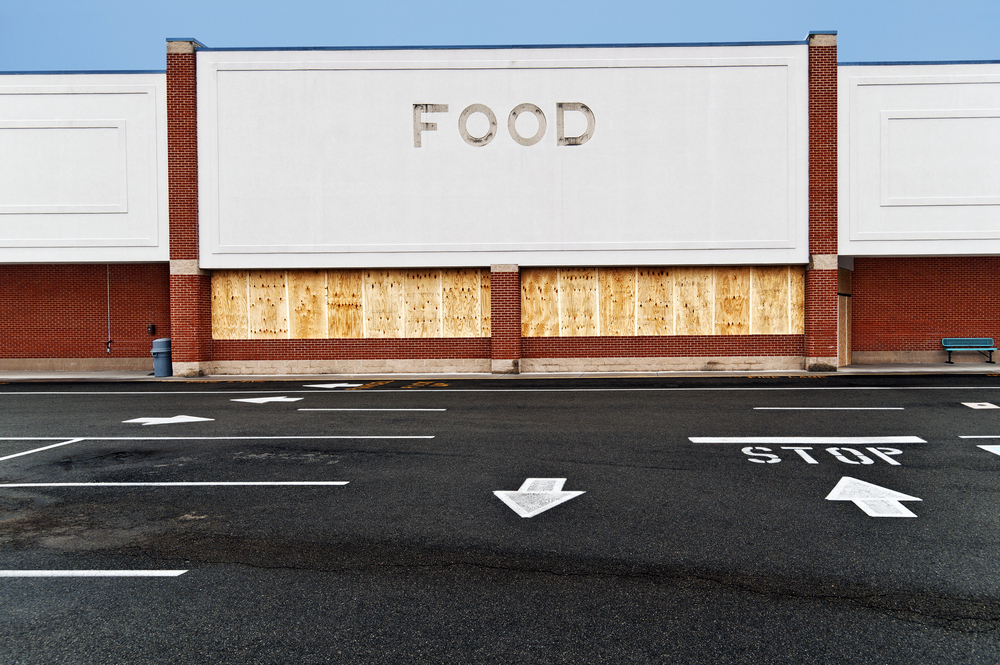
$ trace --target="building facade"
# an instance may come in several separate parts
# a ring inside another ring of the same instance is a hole
[[[838,65],[835,33],[814,33],[802,42],[609,47],[386,49],[211,49],[189,39],[167,42],[167,72],[76,74],[0,74],[0,153],[15,157],[0,163],[0,369],[151,368],[150,341],[170,336],[175,374],[270,373],[474,372],[835,369],[849,363],[943,361],[942,336],[995,336],[1000,248],[1000,63]]]

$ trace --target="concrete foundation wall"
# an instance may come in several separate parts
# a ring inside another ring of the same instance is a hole
[[[943,351],[881,351],[853,352],[852,364],[859,365],[882,364],[899,364],[926,363],[930,364],[945,363],[948,358],[947,352]],[[987,357],[971,351],[952,352],[952,360],[955,364],[976,363],[986,363]],[[994,351],[994,361],[1000,360],[1000,354]]]
[[[153,360],[151,356],[147,358],[8,358],[0,359],[0,371],[146,371],[153,372]]]

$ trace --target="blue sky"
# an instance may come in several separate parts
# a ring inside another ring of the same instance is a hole
[[[681,2],[669,0],[516,0],[488,2],[445,0],[266,0],[175,0],[152,2],[145,0],[7,0],[0,4],[0,71],[105,70],[164,70],[166,38],[194,38],[211,47],[373,46],[600,44],[774,41],[803,40],[810,30],[838,30],[839,58],[841,62],[1000,60],[1000,0],[839,0],[706,0]]]

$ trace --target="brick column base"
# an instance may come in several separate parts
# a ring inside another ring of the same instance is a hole
[[[174,375],[183,376],[200,376],[207,372],[212,356],[211,292],[211,275],[200,270],[197,274],[183,273],[178,274],[177,261],[172,261],[170,281],[171,319],[171,351]]]
[[[836,372],[838,365],[838,270],[834,269],[807,269],[805,280],[805,342],[806,370],[818,372]]]
[[[490,291],[491,303],[491,369],[492,373],[511,374],[519,373],[521,353],[521,291],[519,270],[517,265],[491,265]]]

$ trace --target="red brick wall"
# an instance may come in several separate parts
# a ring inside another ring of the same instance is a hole
[[[197,107],[196,66],[195,54],[177,54],[167,53],[167,111],[170,259],[198,259],[198,198]]]
[[[803,356],[803,335],[748,335],[744,336],[678,336],[521,338],[518,357],[531,358],[674,357],[745,356]],[[215,340],[213,344],[213,359],[220,361],[260,360],[293,360],[422,359],[483,359],[491,357],[491,340],[487,338],[431,338],[427,339],[361,339],[243,340]]]
[[[219,361],[242,360],[321,360],[402,359],[484,359],[490,357],[490,338],[429,338],[425,339],[311,339],[289,340],[215,340],[213,348],[213,359]]]
[[[734,335],[724,336],[572,337],[522,337],[522,358],[677,357],[740,356],[803,356],[803,335]]]
[[[809,255],[834,255],[838,253],[837,162],[837,44],[821,46],[813,43],[811,38],[809,52]],[[807,270],[805,290],[805,355],[810,358],[836,358],[838,354],[837,331],[837,270]]]
[[[837,46],[809,46],[809,254],[838,254],[837,217],[838,210],[837,167],[837,109],[838,105],[837,94],[838,75],[837,66]]]
[[[806,356],[811,357],[836,357],[838,353],[838,270],[807,270],[805,278],[805,314]]]
[[[895,258],[855,258],[852,279],[852,351],[941,351],[941,339],[945,337],[992,337],[1000,340],[1000,257],[899,257]]]
[[[167,117],[170,257],[171,261],[186,260],[197,260],[199,255],[198,226],[198,183],[196,55],[192,53],[167,53]],[[172,361],[177,362],[194,362],[210,360],[212,351],[211,326],[211,296],[209,275],[173,274],[170,278],[172,308]]]
[[[491,333],[492,339],[491,356],[492,360],[512,360],[521,358],[521,288],[519,272],[491,272],[490,285],[491,309]]]
[[[173,332],[171,344],[173,362],[193,362],[209,360],[212,356],[213,344],[211,326],[211,279],[209,275],[175,275],[169,277],[171,303],[171,327]]]
[[[149,358],[152,338],[170,337],[170,317],[167,264],[55,264],[51,265],[0,265],[0,358]],[[107,354],[109,276],[110,294],[111,354]],[[146,326],[152,323],[157,327],[154,336],[147,333]]]

